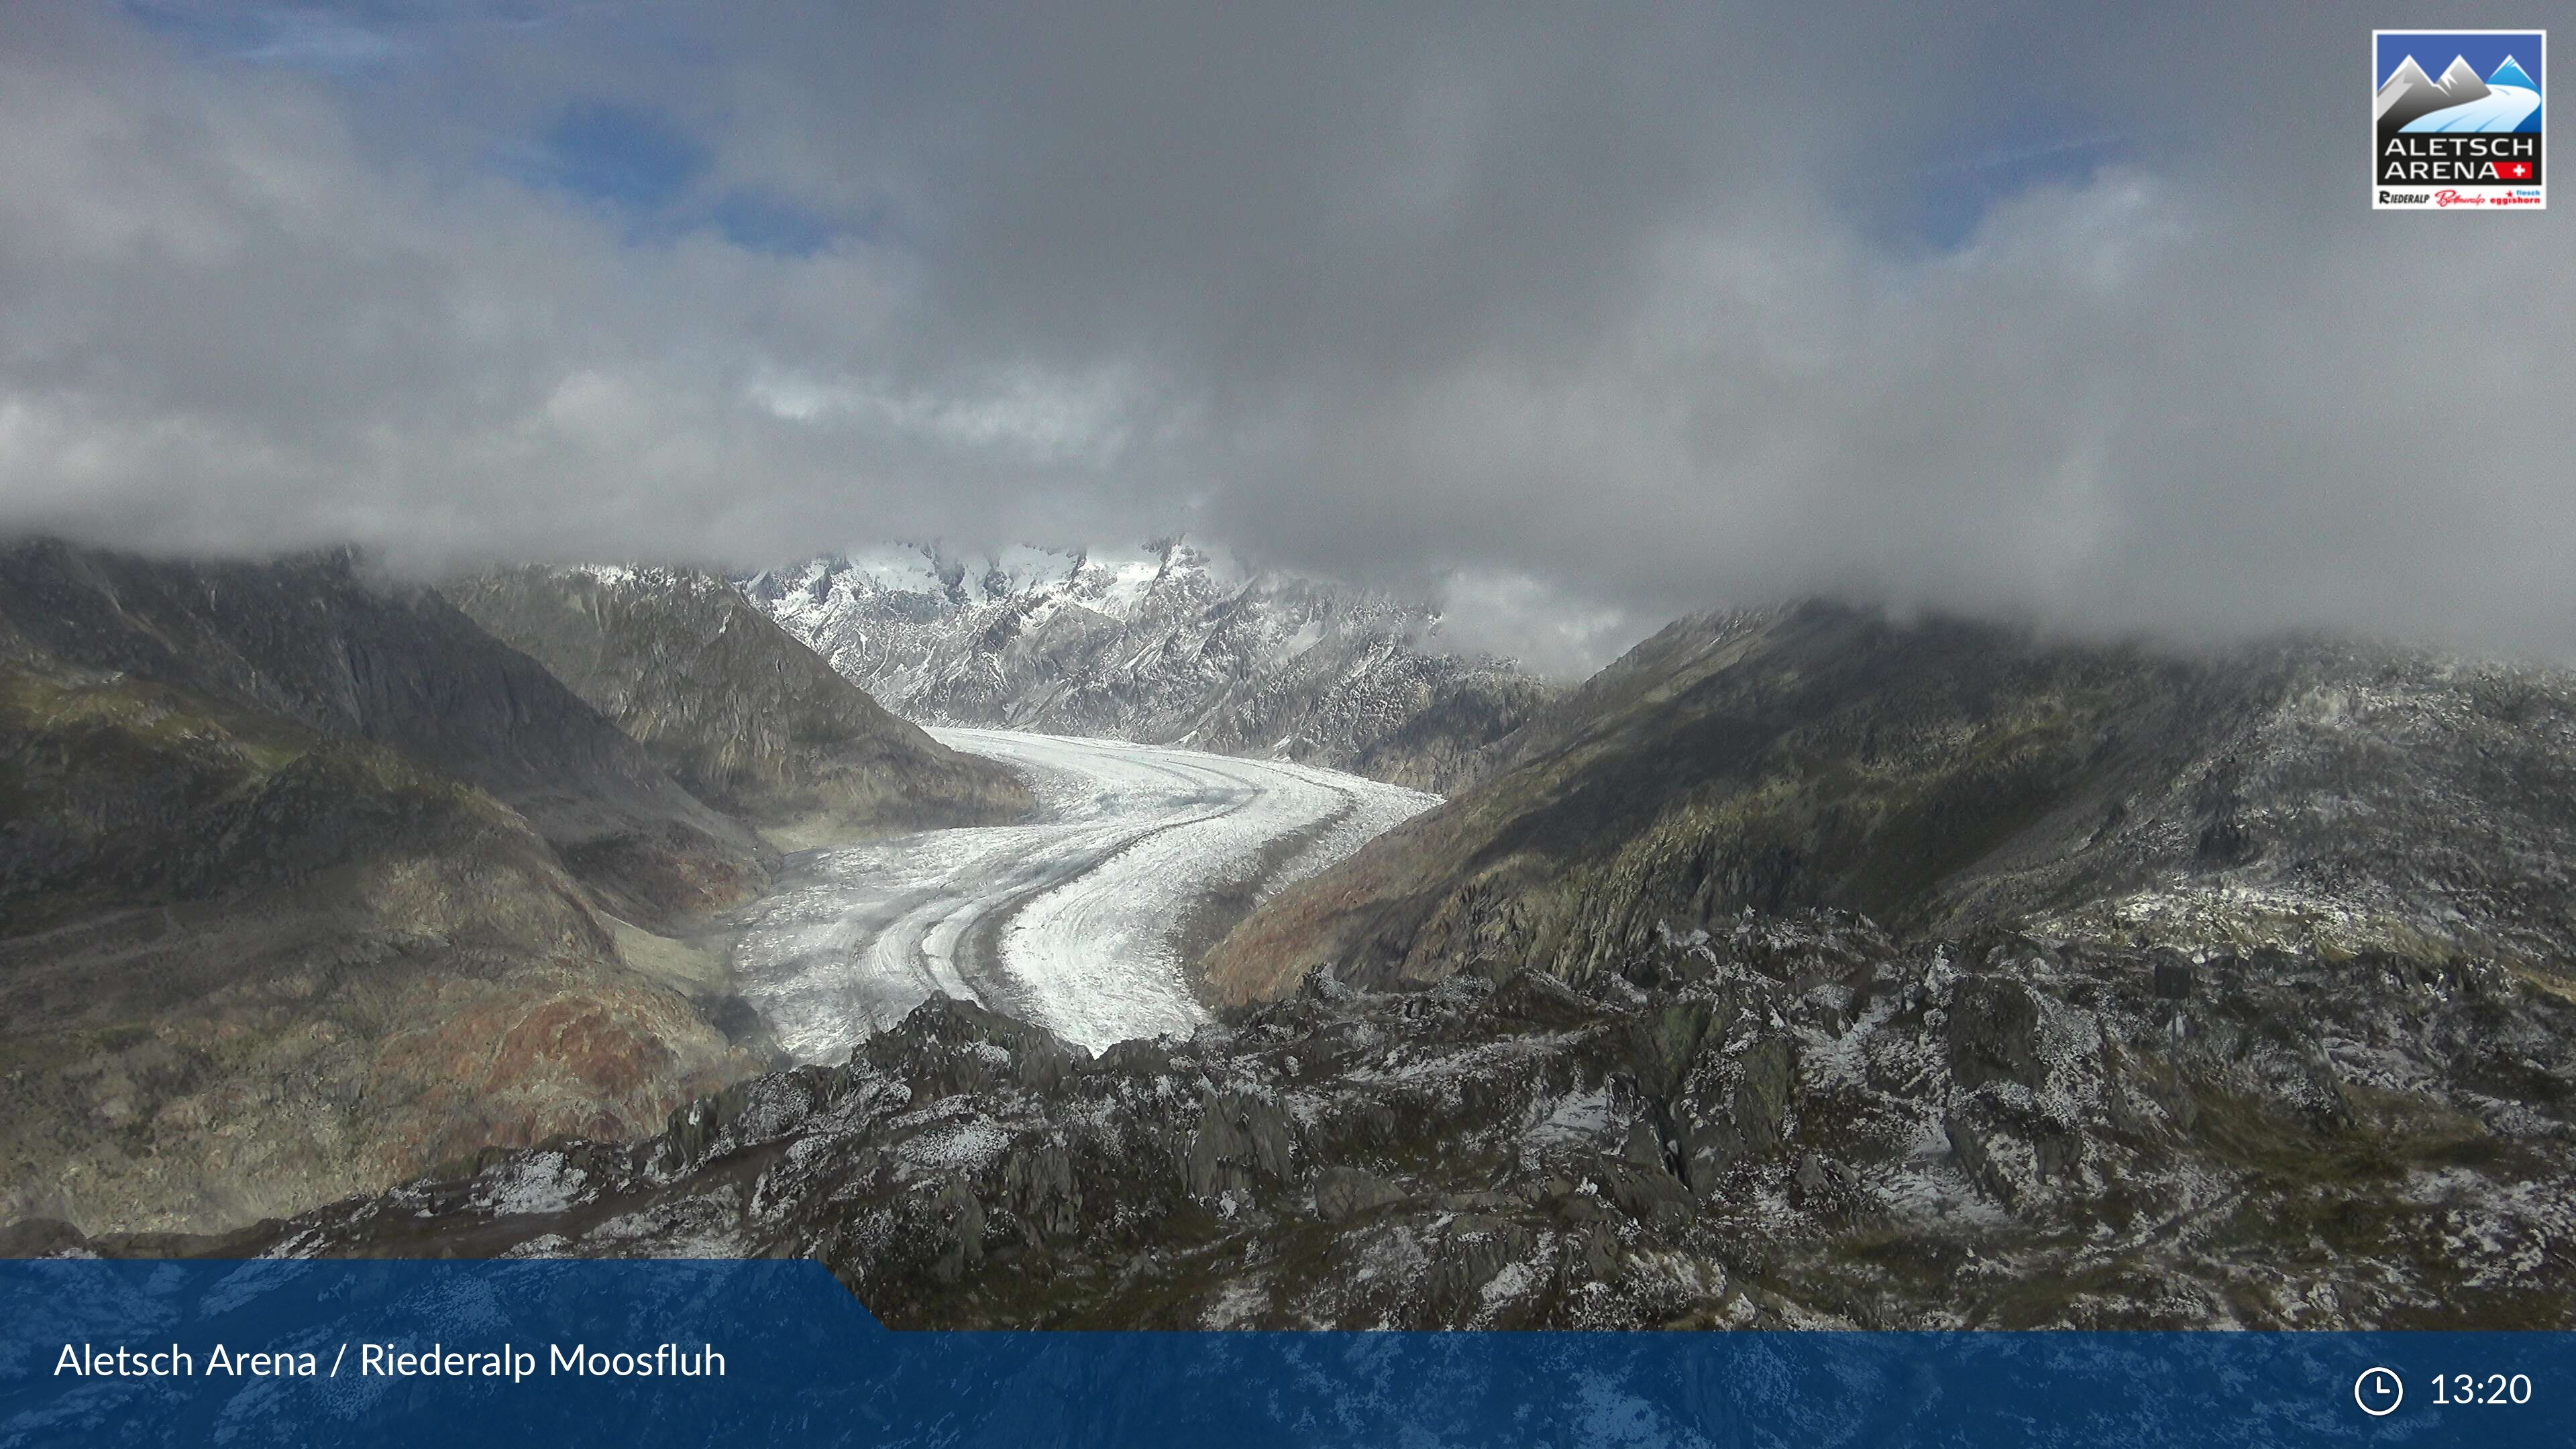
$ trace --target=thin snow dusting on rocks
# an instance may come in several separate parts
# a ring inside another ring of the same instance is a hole
[[[1819,911],[1658,938],[1618,970],[1566,981],[1532,970],[1376,993],[1317,976],[1298,994],[1178,1040],[1124,1041],[1098,1054],[958,999],[931,999],[837,1066],[781,1072],[697,1103],[648,1143],[566,1145],[309,1215],[229,1252],[445,1251],[812,1256],[835,1270],[886,1323],[927,1327],[2405,1327],[2552,1325],[2576,1310],[2567,1079],[2576,1008],[2556,982],[2492,968],[2439,970],[2387,957],[2331,961],[2274,951],[2185,962],[2164,948],[2068,947],[2013,933],[1908,943],[1853,915]],[[2366,1079],[2331,1044],[2364,1042],[2381,1063]]]

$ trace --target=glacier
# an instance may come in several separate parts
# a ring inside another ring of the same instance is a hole
[[[837,1064],[860,1039],[891,1026],[934,993],[979,1002],[1096,1051],[1123,1039],[1189,1034],[1209,1017],[1189,986],[1186,940],[1194,915],[1219,900],[1254,901],[1326,868],[1376,835],[1438,803],[1440,797],[1318,767],[1105,740],[992,729],[936,728],[930,733],[951,748],[1000,760],[1024,771],[1041,798],[1040,819],[1017,825],[937,831],[795,855],[779,888],[742,921],[731,959],[739,990],[798,1061]]]
[[[2542,104],[2538,91],[2515,85],[2501,85],[2490,88],[2486,94],[2472,101],[2432,112],[2413,120],[2401,128],[2406,133],[2510,133]]]

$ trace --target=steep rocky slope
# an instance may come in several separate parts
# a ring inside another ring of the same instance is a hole
[[[276,563],[193,563],[150,560],[41,541],[0,547],[0,621],[32,650],[59,664],[173,685],[233,709],[280,718],[328,738],[376,743],[487,791],[523,816],[611,910],[640,924],[685,920],[742,900],[764,883],[775,858],[746,827],[687,794],[637,744],[533,660],[496,640],[429,588],[367,579],[349,555],[312,556]]]
[[[1439,648],[1439,618],[1426,608],[1367,591],[1274,572],[1240,573],[1204,550],[1165,540],[1135,559],[1028,548],[981,560],[956,559],[935,548],[897,548],[755,576],[744,588],[784,626],[890,709],[924,723],[1013,727],[1279,758],[1338,768],[1414,788],[1446,792],[1476,775],[1479,751],[1515,728],[1553,691],[1504,661],[1453,656]]]
[[[949,750],[883,709],[722,579],[679,568],[525,567],[495,571],[451,584],[441,590],[483,628],[532,657],[633,737],[699,799],[762,826],[787,848],[874,834],[1009,820],[1033,807],[1028,787],[1000,765]]]
[[[489,1144],[528,1143],[570,1130],[611,1138],[648,1131],[674,1103],[760,1068],[683,995],[629,967],[549,845],[493,797],[376,744],[328,738],[271,716],[246,715],[184,690],[119,676],[0,661],[0,1102],[0,1215],[37,1214],[97,1227],[203,1229],[270,1216],[399,1180]]]
[[[759,1078],[678,1114],[664,1137],[625,1148],[569,1141],[217,1242],[96,1241],[22,1229],[61,1251],[316,1255],[812,1255],[835,1269],[879,1316],[899,1326],[2558,1327],[2576,1307],[2571,982],[2477,962],[2442,968],[2375,953],[2339,961],[2266,949],[2199,962],[2116,944],[2051,945],[2010,933],[1906,944],[1845,914],[1802,912],[1654,942],[1574,988],[1533,970],[1394,994],[1319,985],[1187,1042],[1127,1043],[1095,1058],[979,1008],[933,1000],[846,1065]]]
[[[1718,927],[1742,912],[1834,907],[1865,914],[1910,935],[2008,924],[2050,940],[2133,941],[2204,953],[2273,946],[2329,960],[2376,950],[2435,965],[2472,958],[2535,966],[2576,956],[2576,682],[2561,674],[2334,641],[2276,641],[2201,657],[2042,640],[2012,629],[1937,619],[1904,626],[1862,611],[1819,604],[1678,623],[1536,719],[1496,751],[1507,769],[1256,912],[1207,958],[1210,983],[1233,1000],[1282,993],[1319,966],[1352,981],[1391,983],[1537,965],[1569,980],[1613,966],[1662,932]]]
[[[597,903],[639,920],[693,919],[767,878],[758,843],[664,778],[631,742],[537,667],[421,591],[371,587],[341,558],[230,566],[182,566],[33,543],[0,554],[0,1214],[42,1214],[94,1228],[209,1228],[276,1214],[395,1181],[492,1144],[524,1144],[569,1131],[613,1138],[649,1130],[675,1105],[764,1064],[711,1024],[706,982],[668,979],[616,943],[653,939],[594,910]]]

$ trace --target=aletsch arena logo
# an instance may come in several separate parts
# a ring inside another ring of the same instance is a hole
[[[2373,208],[2499,211],[2544,209],[2545,31],[2411,31],[2374,31]]]

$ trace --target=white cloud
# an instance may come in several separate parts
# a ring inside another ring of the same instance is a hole
[[[960,11],[931,26],[834,10],[574,9],[531,29],[412,29],[354,78],[245,63],[88,8],[37,0],[0,37],[0,522],[159,549],[284,548],[351,538],[417,558],[650,555],[761,563],[862,536],[1121,541],[1183,526],[1265,560],[1387,582],[1449,579],[1453,630],[1570,670],[1679,610],[1815,590],[2045,617],[2072,627],[2216,632],[2321,622],[2576,650],[2576,583],[2564,568],[2576,247],[2549,219],[2374,218],[2353,195],[2351,97],[2258,60],[2338,38],[2308,11],[2094,17],[2032,30],[2009,55],[1910,10],[1829,4],[1770,18],[1411,9],[1331,20],[1301,11]],[[662,105],[712,160],[698,188],[764,187],[842,228],[811,256],[755,254],[705,228],[639,234],[606,204],[515,181],[489,163],[571,104]],[[1901,160],[1924,132],[2071,95],[2088,114],[2068,134],[1975,151],[2012,162],[2079,154],[2085,164],[1998,200],[1955,247],[1890,240],[1888,217],[1948,172]],[[1831,54],[1852,73],[1829,111],[1778,54]],[[2240,129],[2176,129],[2226,99]]]

